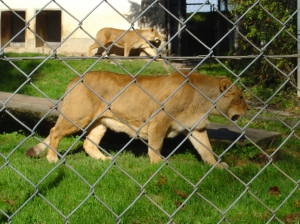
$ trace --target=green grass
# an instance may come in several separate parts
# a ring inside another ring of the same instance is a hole
[[[116,218],[98,199],[103,202],[119,215],[126,211],[121,218],[122,223],[164,223],[168,222],[168,217],[149,201],[148,196],[171,216],[183,202],[184,205],[173,218],[174,223],[216,223],[222,218],[221,214],[199,196],[203,196],[210,201],[222,211],[230,210],[226,213],[226,219],[233,223],[240,223],[244,221],[252,223],[264,223],[273,215],[248,192],[244,192],[246,188],[271,209],[275,210],[288,196],[289,198],[276,213],[276,217],[283,220],[290,214],[295,214],[299,212],[300,193],[298,189],[289,197],[296,185],[289,179],[272,166],[268,166],[259,176],[252,180],[264,167],[264,163],[252,162],[246,163],[242,154],[238,153],[234,155],[225,156],[225,161],[231,159],[238,163],[243,160],[243,164],[232,166],[230,171],[246,184],[251,183],[247,187],[225,170],[213,170],[208,176],[204,178],[210,167],[197,159],[189,146],[185,146],[171,157],[167,165],[155,174],[156,170],[162,166],[162,164],[151,165],[146,153],[136,156],[134,152],[141,149],[145,152],[146,146],[140,143],[135,143],[117,157],[115,163],[108,161],[96,161],[87,156],[82,149],[81,140],[66,157],[66,163],[61,165],[53,172],[54,165],[47,162],[44,154],[34,160],[24,156],[27,149],[37,142],[31,138],[27,139],[18,149],[11,153],[26,136],[21,131],[0,135],[0,150],[3,156],[8,156],[9,165],[5,165],[0,172],[0,208],[9,215],[13,215],[22,204],[27,203],[13,218],[13,223],[63,223],[63,219],[42,197],[46,198],[67,217],[77,206],[85,200],[84,204],[69,218],[70,223],[116,223]],[[281,150],[277,156],[275,164],[295,180],[299,180],[299,164],[297,158],[297,150],[292,150],[288,152]],[[63,154],[77,137],[65,138],[59,146]],[[274,194],[270,193],[270,188],[276,186],[280,192]],[[191,185],[169,167],[175,169],[189,181]],[[116,144],[109,152],[113,155],[117,154]],[[31,196],[35,194],[35,187],[31,185],[37,185],[38,195],[29,200]],[[142,195],[133,206],[126,210],[136,198]],[[104,143],[100,145],[109,149],[112,143]],[[1,224],[7,221],[4,215],[0,215]],[[295,144],[294,147],[300,147],[299,142],[295,141],[287,144]],[[23,174],[29,181],[24,180],[15,170]],[[230,207],[241,194],[241,199],[232,207]],[[5,159],[1,159],[1,166],[5,164]],[[120,169],[128,173],[131,178],[124,174]],[[197,188],[195,194],[193,184]],[[85,179],[84,182],[79,175]],[[77,170],[76,174],[72,169]]]
[[[13,131],[0,134],[0,223],[8,223],[8,218],[3,213],[13,217],[11,223],[64,223],[64,218],[43,199],[45,198],[66,216],[70,223],[117,223],[117,218],[113,213],[120,217],[121,223],[168,223],[169,217],[150,201],[152,200],[173,218],[174,223],[218,223],[222,218],[222,214],[215,207],[225,213],[226,220],[231,223],[266,223],[273,215],[268,209],[252,196],[252,194],[272,210],[276,210],[275,216],[285,223],[300,223],[300,194],[299,187],[291,194],[297,186],[291,179],[299,183],[300,175],[299,171],[300,141],[294,136],[287,140],[277,153],[272,157],[274,165],[267,166],[269,160],[255,146],[250,144],[245,147],[233,146],[221,159],[230,165],[230,170],[236,177],[225,170],[214,170],[207,175],[211,167],[203,163],[189,142],[184,143],[169,160],[167,165],[157,164],[150,164],[146,145],[136,139],[113,161],[96,161],[87,156],[82,147],[82,139],[78,141],[72,149],[68,149],[79,136],[71,136],[63,139],[59,145],[60,153],[70,152],[65,156],[66,162],[60,165],[52,172],[56,165],[47,163],[44,153],[37,158],[25,158],[25,151],[39,142],[22,131]],[[62,95],[68,82],[77,75],[60,61],[52,60],[47,62],[31,75],[31,82],[51,98],[56,99]],[[0,61],[1,76],[0,91],[13,92],[28,79],[6,61]],[[256,120],[251,122],[248,127],[280,132],[283,136],[283,140],[293,131],[276,120]],[[118,134],[104,138],[100,145],[114,156],[129,141],[128,137]],[[153,62],[143,71],[141,75],[167,75],[166,67],[161,62]],[[112,60],[103,60],[91,70],[106,70],[121,73],[125,73]],[[118,61],[128,71],[135,74],[147,63],[143,60],[125,61]],[[200,67],[198,71],[208,74],[229,75],[222,67],[210,63]],[[66,63],[81,74],[93,64],[94,60],[66,61]],[[41,62],[37,60],[12,62],[27,74],[31,73]],[[174,139],[167,139],[164,144],[163,155],[167,156],[181,141],[181,137]],[[28,81],[17,93],[42,96]],[[214,150],[218,155],[228,148],[219,144],[213,144]],[[248,125],[249,117],[243,117],[238,124],[242,126]],[[211,120],[222,123],[230,123],[224,118],[213,117]],[[270,156],[278,146],[271,146],[265,152]],[[299,136],[299,129],[295,129],[295,135]],[[206,202],[202,197],[210,201],[214,206]],[[0,118],[1,125],[6,122]],[[113,212],[105,207],[104,202]],[[271,223],[277,223],[274,219]]]

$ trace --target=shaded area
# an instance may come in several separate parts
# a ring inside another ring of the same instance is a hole
[[[24,75],[28,75],[43,61],[41,60],[34,60],[26,61],[28,60],[12,61],[11,62],[4,60],[0,60],[1,76],[0,87],[0,91],[3,91],[12,92],[18,89],[22,84],[28,80],[26,76]],[[38,75],[41,70],[41,68],[39,68],[35,73],[35,74],[31,76],[31,81],[33,82],[38,79]],[[9,54],[5,54],[6,57],[13,57],[18,54],[10,53]],[[35,56],[35,54],[24,54],[24,56]],[[23,88],[19,90],[19,93],[24,93],[21,91],[24,91],[24,85]],[[44,66],[48,66],[45,62]],[[25,86],[28,85],[27,83]]]

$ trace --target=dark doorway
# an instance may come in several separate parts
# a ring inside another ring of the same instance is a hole
[[[1,14],[1,47],[2,47],[10,40],[14,37],[15,37],[10,44],[10,46],[16,46],[25,45],[25,30],[20,33],[19,33],[25,26],[25,11],[15,11],[15,13],[14,13],[10,11],[2,11]],[[16,13],[17,14],[19,15],[17,17]],[[22,18],[24,19],[22,21],[21,17]]]
[[[210,4],[203,0],[166,0],[166,6],[171,13],[172,14],[167,14],[168,39],[173,38],[169,46],[170,55],[185,56],[193,56],[206,55],[211,51],[213,51],[214,55],[219,55],[225,52],[228,52],[230,47],[230,34],[220,42],[219,41],[226,33],[229,29],[230,24],[223,18],[221,14],[226,15],[228,9],[227,6],[227,1],[213,0],[210,2],[215,2],[216,5]]]
[[[43,40],[39,39],[41,38],[36,37],[36,47],[44,46],[44,42],[61,42],[61,11],[53,11],[55,10],[50,11],[44,10],[39,13],[36,18],[36,32]]]

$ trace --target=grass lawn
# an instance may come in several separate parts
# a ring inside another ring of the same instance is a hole
[[[299,187],[300,173],[300,150],[299,129],[291,128],[275,120],[254,120],[249,125],[249,118],[245,117],[239,121],[239,125],[279,132],[284,136],[280,149],[273,145],[263,153],[253,144],[243,148],[234,145],[221,158],[231,166],[229,170],[216,170],[203,163],[189,142],[186,142],[171,156],[167,163],[150,164],[147,155],[147,146],[139,140],[133,140],[124,150],[123,148],[131,138],[121,134],[107,135],[99,145],[115,158],[111,161],[96,161],[87,156],[82,147],[82,140],[77,136],[71,136],[62,140],[59,147],[61,155],[65,154],[65,160],[54,165],[47,162],[44,154],[34,159],[25,157],[25,151],[38,142],[37,138],[44,138],[36,133],[31,138],[30,133],[19,130],[0,133],[0,223],[64,223],[66,219],[70,223],[162,223],[166,223],[171,220],[175,223],[258,223],[281,223],[296,223],[300,223],[300,191]],[[0,91],[14,92],[21,86],[17,93],[39,96],[44,96],[38,90],[42,91],[50,98],[57,99],[61,97],[69,81],[78,74],[69,69],[69,66],[81,74],[93,64],[94,60],[78,60],[62,62],[54,60],[47,61],[30,76],[26,78],[43,60],[14,61],[13,64],[23,70],[24,74],[6,61],[0,61],[1,76]],[[153,62],[140,74],[145,75],[164,75],[168,73],[164,64],[160,62]],[[137,74],[146,63],[142,60],[126,61],[117,60],[119,64],[132,74]],[[119,73],[125,73],[113,60],[103,60],[90,70],[107,70]],[[206,64],[197,69],[203,73],[223,75],[228,75],[226,71],[216,64]],[[163,154],[167,157],[183,139],[180,135],[178,138],[165,140]],[[228,147],[216,144],[213,150],[219,155]],[[224,118],[211,118],[215,121],[226,123]],[[0,114],[0,125],[5,123]],[[266,155],[273,155],[269,160]],[[267,111],[265,115],[271,116]]]

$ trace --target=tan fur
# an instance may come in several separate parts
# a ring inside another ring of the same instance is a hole
[[[112,28],[104,28],[99,30],[95,38],[99,43],[96,42],[89,47],[87,54],[87,56],[91,56],[91,51],[96,48],[103,48],[99,44],[100,42],[103,46],[107,47],[109,46],[121,36],[122,36],[115,44],[116,47],[124,48],[124,56],[129,56],[129,54],[131,49],[142,49],[146,53],[151,56],[156,56],[156,52],[149,44],[146,40],[153,42],[158,42],[162,40],[162,38],[155,29],[151,28],[152,29],[144,29],[130,30],[123,36],[125,30],[121,30]],[[143,36],[144,38],[140,37]]]
[[[107,128],[111,129],[116,132],[124,132],[131,136],[147,139],[149,144],[148,152],[151,162],[157,163],[161,160],[160,154],[164,137],[173,137],[183,131],[187,133],[193,132],[189,138],[204,161],[212,165],[216,163],[206,131],[208,123],[208,113],[214,115],[221,115],[220,111],[231,119],[246,113],[248,106],[243,98],[242,93],[235,85],[229,88],[232,82],[225,77],[211,77],[194,73],[189,76],[187,83],[185,75],[174,73],[168,76],[138,77],[134,80],[131,76],[115,74],[110,72],[89,72],[84,77],[83,82],[79,82],[79,76],[68,84],[67,90],[71,90],[64,99],[61,112],[55,126],[51,129],[50,134],[44,141],[28,150],[27,155],[34,156],[42,152],[46,146],[50,146],[47,157],[49,162],[57,162],[58,156],[53,150],[57,150],[59,141],[63,138],[89,126],[87,137],[84,143],[84,149],[92,158],[105,160],[109,158],[99,151],[98,146]],[[224,95],[216,102],[214,109],[214,102],[224,91]],[[217,167],[223,167],[219,163]]]

